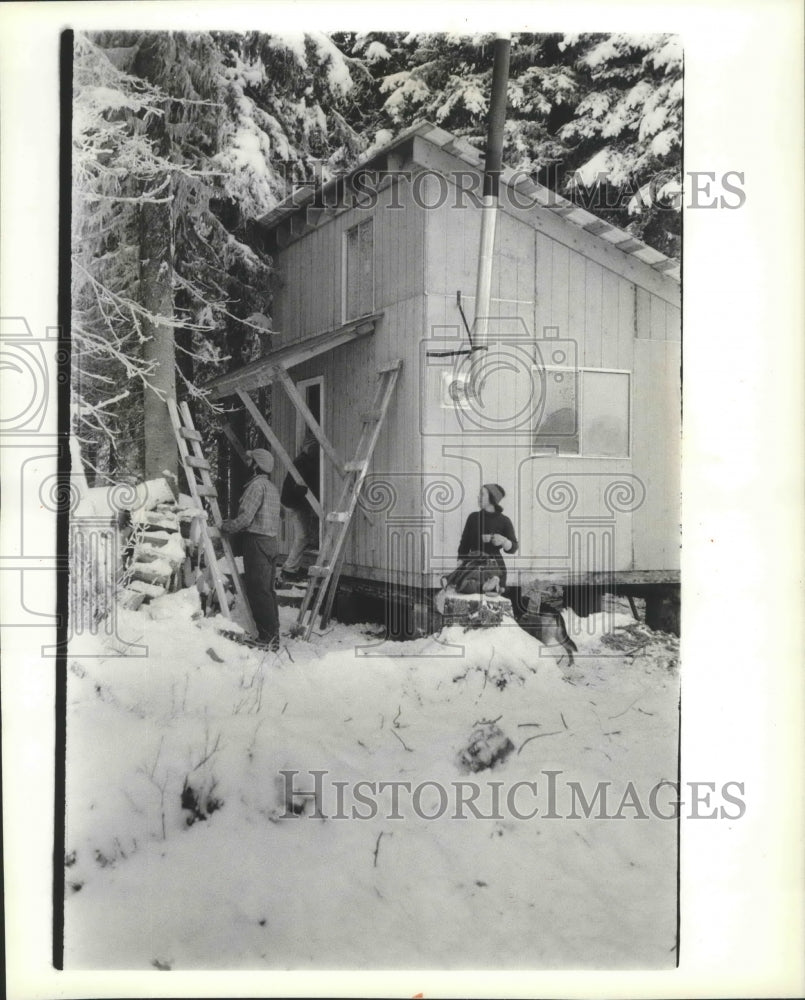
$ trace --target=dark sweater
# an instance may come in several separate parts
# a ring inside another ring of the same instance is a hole
[[[505,564],[503,560],[503,550],[489,542],[483,543],[482,534],[501,534],[513,544],[508,554],[514,554],[518,548],[518,544],[512,523],[508,517],[498,512],[489,513],[482,510],[472,512],[468,517],[463,530],[458,551],[459,558],[463,558],[474,552],[482,552],[498,565],[501,577],[501,585],[505,587]]]
[[[307,488],[317,499],[319,494],[319,457],[315,448],[301,451],[293,463],[302,477],[306,486],[298,485],[289,472],[283,483],[280,500],[283,506],[295,509],[302,509],[309,506],[306,496]]]

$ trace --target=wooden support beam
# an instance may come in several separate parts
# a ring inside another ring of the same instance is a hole
[[[298,411],[327,456],[333,464],[339,475],[343,478],[345,471],[344,466],[334,448],[306,404],[286,369],[280,369],[277,374],[277,379],[285,390],[291,401]]]
[[[238,438],[230,424],[224,420],[222,427],[223,432],[233,449],[245,466],[248,466],[249,462],[248,456],[245,449]]]
[[[271,445],[276,455],[297,484],[306,486],[301,475],[269,424],[259,411],[256,405],[246,391],[238,388],[237,394],[260,429]],[[308,488],[305,496],[320,519],[322,516],[322,509],[318,500]]]

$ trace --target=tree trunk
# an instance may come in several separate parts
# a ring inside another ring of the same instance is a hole
[[[150,379],[151,385],[165,396],[176,398],[174,329],[172,325],[173,309],[171,245],[170,230],[170,206],[165,204],[142,204],[140,217],[141,301],[144,308],[160,318],[157,322],[144,322],[144,332],[148,339],[143,346],[144,360],[156,362]],[[176,477],[178,473],[177,448],[165,400],[153,390],[146,389],[144,395],[144,471],[146,480],[169,474]]]
[[[232,448],[225,441],[227,457],[227,486],[229,494],[229,516],[233,517],[237,512],[237,505],[246,483],[250,477],[249,472]],[[227,349],[230,356],[228,371],[237,370],[245,364],[245,335],[242,328],[229,320],[227,332]],[[238,408],[227,417],[235,434],[245,449],[249,447],[248,434],[249,429],[246,409],[240,403]]]

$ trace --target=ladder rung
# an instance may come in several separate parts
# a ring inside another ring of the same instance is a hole
[[[350,516],[349,512],[342,512],[329,512],[326,516],[326,520],[329,522],[336,522],[343,523],[349,520]]]
[[[205,458],[197,458],[193,456],[188,456],[185,460],[186,465],[192,468],[206,470],[210,471],[211,467]]]
[[[394,371],[400,369],[402,365],[402,359],[397,359],[377,368],[378,374],[382,374],[386,372]]]
[[[361,460],[349,461],[343,464],[345,472],[362,472],[366,467],[368,460],[365,459]]]
[[[382,418],[384,412],[380,409],[373,410],[364,412],[360,415],[361,421],[365,423],[374,422]]]
[[[308,567],[308,575],[311,577],[322,578],[328,576],[330,573],[330,568],[326,566],[312,565]]]
[[[217,497],[217,489],[213,486],[208,486],[201,484],[197,484],[196,487],[197,494],[202,497]]]
[[[202,435],[194,429],[184,427],[180,427],[179,432],[184,439],[200,442],[204,441]]]

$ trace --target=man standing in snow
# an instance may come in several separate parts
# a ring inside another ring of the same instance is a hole
[[[258,629],[258,639],[274,647],[279,646],[279,622],[276,597],[274,590],[274,580],[278,550],[277,539],[280,511],[279,493],[269,477],[274,465],[273,456],[266,449],[255,449],[247,452],[250,468],[254,474],[247,484],[241,498],[237,517],[222,522],[221,529],[228,534],[243,532],[243,559],[246,594]]]
[[[281,491],[281,502],[290,523],[292,535],[291,547],[281,574],[289,582],[299,578],[302,558],[306,547],[318,547],[318,519],[307,498],[308,489],[317,499],[319,495],[319,459],[316,437],[309,430],[304,439],[301,451],[293,463],[303,480],[303,484],[297,483],[289,472],[286,476]]]

